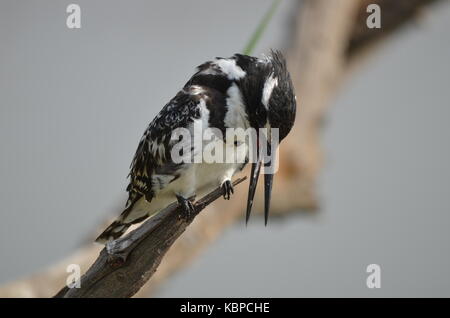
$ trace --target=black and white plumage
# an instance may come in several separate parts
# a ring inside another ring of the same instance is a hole
[[[224,148],[232,147],[237,157],[243,159],[233,163],[177,163],[172,160],[171,151],[177,140],[172,140],[172,132],[177,128],[186,128],[194,134],[203,132],[194,131],[200,127],[204,130],[209,127],[217,128],[225,134],[225,128],[279,128],[279,136],[280,140],[286,136],[292,127],[295,119],[296,103],[292,85],[284,58],[279,52],[272,52],[267,56],[260,58],[237,54],[229,58],[218,58],[200,65],[196,72],[177,95],[168,103],[163,108],[149,125],[140,141],[131,165],[130,182],[127,188],[129,195],[125,210],[95,241],[102,243],[120,237],[131,225],[142,221],[177,200],[189,209],[190,203],[185,200],[193,195],[201,195],[219,186],[224,189],[224,197],[228,200],[233,190],[231,183],[232,176],[243,168],[248,158],[248,147],[235,147],[224,140],[217,140]],[[249,196],[247,207],[247,221],[250,212],[261,163],[260,159],[252,165],[252,176],[250,181]],[[266,223],[270,200],[270,192],[272,184],[272,174],[266,176]],[[193,154],[198,150],[191,148]]]

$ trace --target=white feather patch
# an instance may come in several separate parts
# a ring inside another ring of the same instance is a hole
[[[242,100],[242,96],[240,90],[234,82],[227,91],[228,98],[226,99],[227,105],[227,111],[225,116],[224,121],[226,127],[241,128],[245,129],[249,127],[247,117],[245,110],[245,106]]]
[[[240,79],[246,75],[246,73],[242,68],[237,65],[235,60],[233,59],[218,59],[213,63],[216,65],[221,69],[221,71],[227,75],[228,79],[232,80],[236,80]]]
[[[268,110],[268,103],[274,88],[275,88],[276,85],[278,85],[278,79],[271,74],[267,80],[265,81],[263,90],[262,99],[262,103]]]

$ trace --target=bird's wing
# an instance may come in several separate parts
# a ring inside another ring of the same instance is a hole
[[[168,104],[166,104],[163,108],[149,125],[140,141],[134,157],[131,164],[130,176],[130,182],[127,188],[129,195],[126,206],[126,208],[130,208],[137,200],[143,196],[150,202],[156,193],[173,181],[178,178],[180,171],[184,168],[185,164],[181,163],[174,163],[171,157],[171,151],[173,144],[177,141],[171,140],[173,130],[177,128],[187,127],[196,119],[201,117],[200,97],[181,90]]]

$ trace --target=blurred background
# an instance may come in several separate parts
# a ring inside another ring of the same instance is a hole
[[[261,218],[255,217],[245,227],[243,206],[238,217],[185,264],[181,261],[157,278],[157,287],[145,294],[155,297],[331,297],[450,296],[450,257],[447,252],[450,239],[450,150],[448,146],[450,110],[450,76],[449,55],[450,2],[446,1],[422,1],[424,5],[401,25],[383,30],[383,9],[381,35],[377,35],[376,45],[353,42],[365,48],[356,50],[358,58],[347,52],[348,41],[338,47],[358,62],[341,64],[336,69],[349,69],[333,80],[335,90],[322,103],[318,138],[322,151],[312,169],[314,198],[283,216],[286,209],[283,205],[265,228]],[[0,225],[0,283],[5,286],[0,292],[4,296],[50,296],[63,285],[57,284],[47,275],[74,258],[73,253],[93,249],[92,240],[109,217],[118,213],[125,202],[128,168],[143,131],[160,109],[188,80],[197,65],[217,56],[227,57],[242,50],[261,18],[272,4],[270,0],[222,1],[201,0],[185,1],[77,1],[81,8],[81,29],[66,28],[68,1],[24,1],[2,0],[0,4],[0,193],[2,221]],[[312,1],[283,0],[253,53],[257,55],[277,47],[289,55],[289,65],[295,73],[332,51],[318,45],[316,53],[298,62],[296,52],[304,47],[305,32],[296,30],[305,23],[298,20],[306,10],[316,10]],[[300,124],[307,124],[313,99],[308,97],[316,86],[304,85],[298,91]],[[368,289],[366,285],[366,267],[373,262],[381,267],[381,289]],[[289,147],[311,135],[305,133],[288,141],[285,149],[301,162],[301,153]],[[283,198],[282,176],[275,178],[276,196]],[[345,10],[357,16],[366,0],[358,4]],[[343,12],[333,9],[335,15],[322,18],[330,23]],[[291,189],[303,198],[304,188]],[[344,29],[345,15],[336,23]],[[308,80],[294,75],[297,84]],[[238,190],[246,196],[246,185]],[[328,0],[331,6],[343,1]],[[328,61],[318,67],[326,68]]]

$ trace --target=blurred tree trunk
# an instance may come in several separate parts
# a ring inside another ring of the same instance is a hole
[[[289,31],[291,35],[291,46],[288,52],[288,64],[296,89],[298,108],[296,123],[293,130],[280,147],[280,168],[275,179],[272,200],[272,215],[283,215],[302,210],[312,211],[318,207],[318,200],[316,194],[316,181],[322,165],[322,157],[320,143],[320,131],[326,108],[350,69],[368,51],[373,52],[374,43],[379,43],[406,22],[412,20],[423,7],[434,1],[428,0],[304,0],[299,8],[293,30]],[[244,204],[247,193],[240,188],[230,202],[216,201],[190,225],[188,229],[167,253],[156,273],[137,295],[146,297],[175,272],[183,268],[203,250],[219,237],[228,226],[243,218]],[[70,257],[40,273],[0,288],[0,297],[48,297],[54,295],[64,284],[67,276],[66,269],[68,264],[79,264],[83,271],[87,269],[97,257],[101,247],[88,243]],[[381,6],[382,16],[382,29],[370,29],[366,28],[367,6],[371,3],[377,3]],[[254,210],[261,210],[261,189],[258,189]]]

